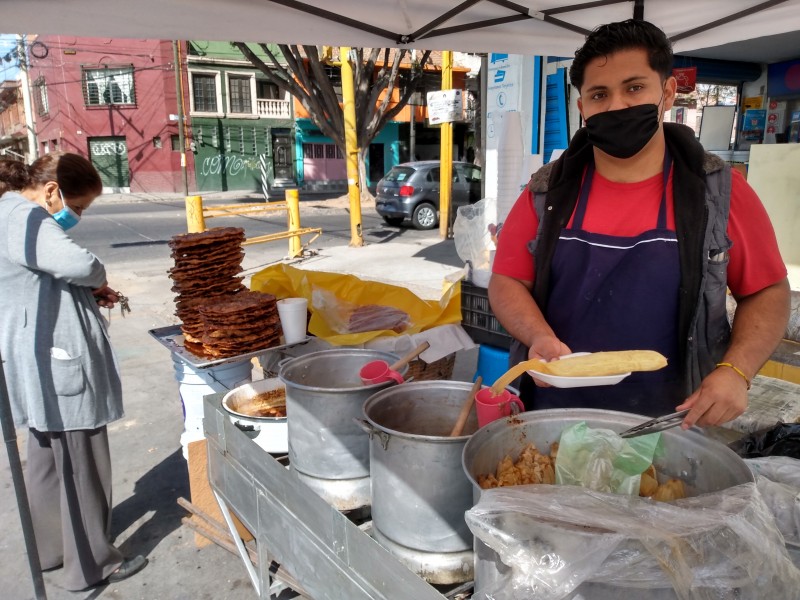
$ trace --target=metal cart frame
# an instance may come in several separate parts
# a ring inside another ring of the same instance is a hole
[[[297,478],[296,474],[255,444],[231,422],[221,405],[222,394],[213,394],[204,398],[204,427],[208,445],[208,471],[210,483],[259,598],[268,600],[277,589],[271,569],[276,562],[288,576],[279,576],[282,581],[296,579],[298,586],[295,590],[315,600],[395,600],[400,597],[422,600],[442,600],[472,589],[471,582],[449,591],[447,597],[410,570],[369,535],[366,527],[357,525],[318,496]],[[255,537],[258,558],[256,566],[250,562],[247,549],[239,538],[232,519],[232,510]]]

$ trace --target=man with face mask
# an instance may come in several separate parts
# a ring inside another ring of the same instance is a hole
[[[632,20],[598,27],[576,53],[569,77],[579,93],[578,107],[587,126],[577,132],[564,155],[535,173],[502,227],[488,291],[493,312],[515,340],[511,355],[512,365],[528,358],[551,360],[572,352],[648,349],[667,356],[668,367],[651,373],[634,373],[615,386],[557,389],[523,376],[520,393],[527,409],[595,407],[655,416],[690,408],[682,426],[722,424],[745,411],[750,381],[780,341],[789,317],[789,285],[771,224],[760,201],[741,175],[715,156],[704,152],[690,128],[663,122],[663,113],[673,105],[676,91],[670,43],[662,31],[648,22]],[[726,288],[739,302],[732,330],[727,321]]]

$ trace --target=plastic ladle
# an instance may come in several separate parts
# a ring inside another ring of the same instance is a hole
[[[482,382],[482,377],[478,376],[473,385],[461,409],[455,425],[450,433],[450,437],[457,437],[461,435],[472,408],[476,394],[480,390]]]
[[[359,375],[365,385],[371,385],[394,380],[398,383],[403,383],[403,379],[398,370],[416,358],[423,352],[430,347],[429,342],[425,341],[390,365],[386,361],[378,360],[367,362],[360,370]]]

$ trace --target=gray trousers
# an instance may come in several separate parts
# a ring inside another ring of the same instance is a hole
[[[111,527],[111,464],[106,426],[97,429],[60,432],[41,432],[30,428],[27,463],[27,487],[37,545],[42,569],[52,569],[64,563],[63,586],[76,592],[102,581],[123,563],[122,553],[109,542]]]

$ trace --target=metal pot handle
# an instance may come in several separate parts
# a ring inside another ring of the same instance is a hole
[[[391,436],[387,433],[376,428],[367,421],[363,419],[359,419],[354,417],[353,420],[357,425],[369,435],[370,441],[376,435],[380,438],[383,449],[386,450]]]

